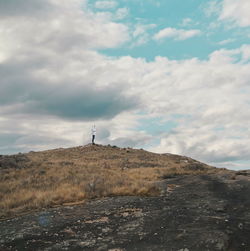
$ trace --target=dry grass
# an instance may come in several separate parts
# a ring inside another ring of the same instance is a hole
[[[189,159],[183,161],[180,156],[171,155],[159,155],[140,150],[124,149],[100,146],[88,146],[82,147],[26,154],[30,160],[29,167],[20,170],[12,169],[5,169],[1,170],[0,183],[0,218],[4,218],[8,217],[32,210],[61,205],[68,203],[82,202],[88,199],[110,196],[131,195],[151,196],[159,193],[158,189],[154,186],[154,182],[168,176],[184,174],[202,173],[210,171],[209,167],[200,163],[198,169],[191,164],[193,160]]]

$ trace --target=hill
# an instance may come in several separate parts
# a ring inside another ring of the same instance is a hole
[[[250,244],[250,200],[249,196],[250,188],[250,171],[235,172],[224,169],[218,169],[187,157],[170,154],[157,154],[145,151],[141,149],[120,148],[113,146],[87,145],[66,149],[61,149],[6,156],[0,156],[0,213],[2,220],[0,224],[0,250],[53,250],[206,250],[249,250]]]
[[[26,154],[20,154],[0,157],[1,182],[0,189],[0,196],[1,200],[0,205],[0,217],[3,218],[36,209],[60,205],[67,203],[73,203],[82,202],[87,199],[107,196],[130,195],[153,195],[159,193],[159,189],[154,182],[161,180],[164,176],[186,174],[213,172],[217,169],[187,157],[169,154],[157,154],[145,151],[128,148],[119,148],[114,146],[88,145],[65,149],[58,149],[39,152],[30,152]]]

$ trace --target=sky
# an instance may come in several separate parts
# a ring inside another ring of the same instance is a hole
[[[97,129],[96,143],[116,145],[122,147],[142,148],[156,153],[169,153],[185,155],[215,166],[233,169],[250,169],[250,0],[96,0],[0,0],[0,154],[9,154],[89,144],[91,140],[91,128],[94,123]]]

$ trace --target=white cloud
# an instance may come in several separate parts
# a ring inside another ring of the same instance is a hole
[[[121,20],[125,18],[129,15],[129,9],[125,7],[123,8],[121,8],[117,9],[116,14],[115,12],[114,18],[117,20]]]
[[[203,10],[206,16],[209,17],[213,16],[214,15],[218,15],[220,13],[221,9],[221,3],[216,0],[211,0],[213,1],[209,1],[209,2],[202,5],[203,6]]]
[[[250,26],[250,14],[249,16],[250,10],[250,1],[248,0],[225,0],[223,1],[222,10],[219,19],[222,20],[230,20],[234,22],[238,25],[242,27],[246,27]]]
[[[132,35],[135,40],[132,44],[131,47],[134,47],[142,45],[147,43],[151,38],[149,31],[157,27],[157,25],[155,24],[137,24],[135,27],[133,32]]]
[[[157,64],[152,70],[142,78],[150,84],[142,83],[149,88],[144,94],[145,101],[150,100],[148,109],[157,116],[171,118],[171,115],[177,114],[181,115],[175,119],[178,122],[179,126],[169,133],[164,133],[158,138],[162,141],[159,146],[150,148],[150,150],[161,152],[169,152],[183,154],[189,156],[208,162],[222,162],[243,159],[250,159],[249,137],[245,137],[250,133],[249,128],[250,114],[249,110],[250,106],[248,99],[250,91],[249,85],[250,69],[250,64],[242,64],[242,60],[246,57],[245,46],[243,46],[239,49],[231,51],[223,50],[213,53],[208,61],[201,61],[196,59],[181,61],[171,61],[164,58],[159,58],[150,65]],[[236,57],[240,63],[235,63]]]
[[[187,26],[193,22],[192,19],[188,18],[184,18],[182,21],[181,25],[183,26]]]
[[[201,32],[200,30],[187,30],[171,28],[166,28],[161,30],[156,34],[154,35],[154,39],[156,40],[160,40],[166,38],[172,38],[176,40],[185,40],[198,35],[202,33]]]
[[[242,55],[243,53],[242,57],[242,60],[245,62],[250,60],[250,45],[244,45],[241,47]]]
[[[217,43],[217,44],[221,45],[225,45],[231,43],[235,41],[235,39],[225,39],[227,40],[223,40]]]
[[[116,7],[117,7],[117,2],[113,1],[98,1],[96,2],[95,3],[95,8],[102,9],[112,9]]]
[[[137,24],[133,33],[133,37],[137,37],[146,33],[147,30],[153,29],[157,27],[157,25],[155,24],[138,24],[138,26]]]
[[[13,55],[19,52],[23,52],[27,50],[31,51],[35,51],[36,54],[42,51],[43,53],[48,52],[54,53],[54,50],[60,50],[65,49],[69,50],[84,48],[109,48],[118,47],[129,39],[127,26],[113,22],[106,16],[95,15],[86,9],[86,7],[81,10],[82,6],[82,1],[73,1],[67,2],[51,0],[50,3],[54,8],[44,10],[46,17],[45,19],[43,15],[37,16],[27,15],[24,17],[20,16],[11,16],[1,21],[0,26],[1,39],[0,46],[4,52],[1,58]]]

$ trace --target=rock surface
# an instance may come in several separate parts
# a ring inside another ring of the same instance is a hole
[[[217,174],[168,177],[158,184],[162,191],[161,196],[153,197],[114,197],[95,200],[81,205],[74,205],[58,208],[50,209],[11,219],[0,222],[0,250],[107,250],[112,251],[155,250],[184,251],[225,250],[236,251],[241,250],[250,251],[250,171],[236,172],[224,171]]]

